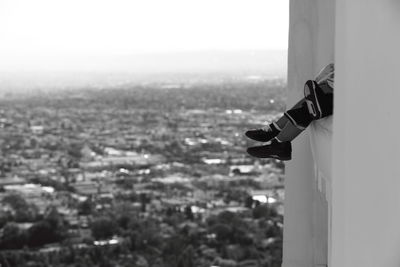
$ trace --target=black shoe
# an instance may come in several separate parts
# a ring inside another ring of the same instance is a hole
[[[272,124],[271,123],[268,127],[259,129],[251,130],[246,131],[245,134],[247,137],[253,140],[261,142],[267,142],[269,141],[278,135],[281,132]]]
[[[333,114],[333,92],[325,92],[320,86],[330,86],[326,83],[319,85],[316,81],[308,80],[305,84],[304,89],[304,93],[308,109],[311,116],[315,119],[320,119],[329,116]]]
[[[284,161],[291,160],[291,154],[292,150],[291,146],[291,142],[281,142],[281,143],[274,140],[270,143],[272,144],[262,146],[250,147],[247,149],[247,153],[252,156],[254,157],[261,158],[271,158],[278,159]]]

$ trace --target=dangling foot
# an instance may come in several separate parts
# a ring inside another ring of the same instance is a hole
[[[272,140],[270,144],[262,146],[250,147],[247,149],[247,153],[252,156],[254,157],[261,158],[272,158],[284,161],[291,160],[291,154],[292,150],[291,146],[291,142],[279,142],[275,140]]]
[[[280,131],[273,123],[263,128],[251,130],[246,131],[245,134],[247,137],[253,140],[261,142],[267,142],[274,138],[275,137],[280,133]]]

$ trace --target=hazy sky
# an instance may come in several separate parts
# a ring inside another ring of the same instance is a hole
[[[287,49],[288,25],[288,0],[0,0],[0,69],[47,68],[79,65],[88,56],[100,58],[110,55],[122,55],[136,53],[143,53],[202,50]]]

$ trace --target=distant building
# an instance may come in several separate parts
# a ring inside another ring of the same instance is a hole
[[[81,182],[77,182],[72,185],[78,194],[88,196],[94,195],[109,194],[113,191],[114,187],[112,185],[102,184],[98,182],[87,181],[83,181]]]
[[[260,170],[259,166],[251,165],[232,165],[234,166],[230,166],[230,175],[256,175],[260,174]]]
[[[38,135],[39,135],[43,134],[44,130],[44,127],[40,125],[34,125],[30,127],[32,133]]]
[[[0,178],[0,187],[8,186],[13,185],[22,185],[27,183],[26,179],[18,177],[19,176],[14,176],[12,177]]]

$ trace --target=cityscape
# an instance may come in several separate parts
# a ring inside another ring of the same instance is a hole
[[[53,90],[35,90],[29,93],[6,92],[0,98],[0,200],[0,266],[83,266],[188,267],[281,267],[282,245],[284,185],[284,163],[273,159],[256,159],[246,155],[246,149],[253,141],[246,139],[244,133],[247,129],[259,127],[281,115],[285,107],[286,82],[283,78],[252,75],[216,76],[212,80],[201,77],[186,79],[160,79],[150,82],[134,82],[128,81],[110,86],[86,86]]]

